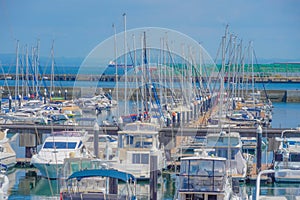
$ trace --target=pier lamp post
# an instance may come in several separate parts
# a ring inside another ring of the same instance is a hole
[[[44,88],[44,94],[46,98],[47,96],[47,90],[48,89]]]
[[[47,95],[46,91],[44,91],[44,104],[46,104],[46,99]]]
[[[0,113],[2,113],[2,98],[3,88],[4,87],[0,86]]]
[[[93,128],[94,132],[94,154],[96,158],[99,158],[98,144],[99,132],[100,128],[97,122],[95,122],[95,124]]]
[[[261,166],[262,150],[261,146],[262,140],[262,129],[260,125],[259,124],[256,131],[257,135],[257,150],[256,152],[257,156],[256,154],[257,158],[256,156],[257,160],[257,166],[256,164],[257,173],[261,171]]]
[[[18,96],[18,103],[19,109],[21,106],[21,100],[22,98],[20,94]]]
[[[12,96],[10,94],[9,99],[9,112],[13,111],[12,110]]]
[[[64,93],[65,91],[64,95],[64,99],[67,100],[67,89],[65,89]]]

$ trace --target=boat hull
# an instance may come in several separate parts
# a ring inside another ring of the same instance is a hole
[[[274,178],[276,182],[287,182],[285,183],[291,182],[295,183],[300,182],[300,170],[291,170],[291,171],[275,172]]]
[[[40,171],[41,175],[42,176],[46,178],[53,179],[57,179],[59,178],[61,174],[62,164],[58,164],[42,163],[32,163],[34,166],[35,167]]]

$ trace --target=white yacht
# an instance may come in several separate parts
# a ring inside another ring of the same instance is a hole
[[[144,179],[146,180],[150,178],[150,164],[151,156],[156,157],[156,162],[153,164],[160,173],[164,167],[165,168],[166,163],[164,150],[160,148],[159,139],[158,140],[159,130],[159,126],[155,124],[137,121],[135,122],[126,124],[123,130],[118,132],[118,154],[117,161],[112,163],[112,167],[119,170],[122,170],[133,175],[138,179]]]
[[[242,143],[240,135],[238,132],[231,132],[227,133],[224,131],[219,132],[221,133],[210,133],[207,135],[205,147],[209,154],[210,155],[214,155],[220,157],[226,158],[226,167],[233,178],[243,181],[246,177],[247,169],[247,162],[243,155],[242,150]]]
[[[274,152],[274,171],[275,169],[274,177],[276,182],[300,182],[300,138],[298,137],[288,137],[282,136],[284,137],[276,137],[275,140],[279,142],[280,142],[280,144],[278,150]],[[289,169],[289,171],[279,171],[283,169]]]
[[[63,163],[65,158],[76,157],[88,157],[89,153],[86,150],[85,144],[87,137],[87,131],[63,131],[59,132],[53,132],[50,136],[46,138],[38,154],[33,155],[31,159],[31,164],[38,168],[42,176],[52,179],[55,179],[59,177]]]
[[[178,200],[197,199],[220,199],[225,200],[234,199],[235,195],[232,190],[230,178],[227,176],[226,163],[226,159],[221,157],[211,156],[205,155],[203,152],[203,155],[197,155],[190,157],[185,157],[181,158],[180,165],[180,172],[176,180],[176,193],[174,199]]]
[[[15,166],[16,162],[16,154],[12,147],[11,146],[7,137],[8,128],[0,131],[0,163],[1,167],[7,169],[5,170],[10,169]]]

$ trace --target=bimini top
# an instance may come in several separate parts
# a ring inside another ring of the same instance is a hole
[[[83,178],[95,177],[99,176],[104,177],[109,177],[118,179],[123,181],[126,182],[129,180],[135,181],[135,177],[131,174],[112,169],[90,169],[92,170],[87,170],[79,171],[75,172],[69,176],[67,180],[69,180],[75,178],[79,181]]]

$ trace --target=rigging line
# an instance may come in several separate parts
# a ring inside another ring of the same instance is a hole
[[[166,44],[167,50],[168,52],[166,53],[168,53],[171,60],[171,63],[175,65],[174,68],[175,69],[176,69],[175,66],[176,66],[174,60],[173,56],[172,55],[167,41],[166,40]],[[175,99],[174,100],[174,96],[172,95],[174,103],[175,103],[175,106],[178,106]],[[182,85],[180,84],[179,85],[182,92],[183,90]],[[184,100],[187,102],[187,100],[185,99]],[[185,98],[185,97],[184,95],[183,98]]]
[[[266,97],[269,101],[269,97],[267,92],[265,86],[264,82],[262,81],[263,89]],[[259,69],[260,69],[260,65],[258,65],[258,63],[255,51],[253,48],[253,53],[255,58],[255,62]],[[262,80],[262,76],[261,79]]]
[[[164,114],[163,114],[159,98],[158,98],[156,89],[155,84],[152,80],[151,75],[151,74],[148,63],[147,57],[146,36],[146,32],[144,32],[144,42],[143,47],[144,59],[143,61],[145,65],[146,70],[148,77],[147,81],[146,79],[144,79],[148,82],[149,80],[152,86],[152,91],[154,95],[155,102],[158,107],[159,108],[159,113],[161,117],[165,118]],[[150,91],[147,83],[146,82],[146,86],[148,94],[151,99],[151,104],[154,105],[152,96],[150,96]],[[158,112],[156,111],[155,111],[156,115]]]
[[[128,46],[128,53],[133,64],[133,68],[136,75],[137,75],[137,71],[135,62],[132,56],[132,52]],[[145,98],[143,94],[142,89],[140,86],[139,89],[138,87],[140,94],[141,92],[141,98],[144,105],[144,108],[148,107],[147,106],[147,104]],[[147,83],[145,84],[147,91],[147,95],[151,96],[150,95],[150,93],[149,88]],[[146,80],[144,76],[145,76],[142,72],[142,79],[143,77],[145,81]],[[152,98],[151,101],[152,105],[154,105],[153,100]],[[160,112],[159,114],[160,114],[164,117],[165,116],[161,113]],[[155,112],[157,115],[158,113],[158,112],[156,111]]]
[[[197,64],[195,60],[195,58],[191,57],[192,62],[196,64],[194,66],[192,63],[192,75],[194,71],[195,77],[194,84],[196,97],[197,97],[197,94],[198,96],[200,92],[200,96],[204,96],[205,89],[202,82],[201,83],[202,79],[202,78],[200,70],[198,70],[196,66],[197,66]],[[198,78],[199,86],[199,91],[197,88],[197,80]],[[207,81],[206,83],[206,89],[208,89],[209,91],[208,85]],[[201,61],[199,61],[200,66],[201,65]],[[204,67],[204,71],[206,72],[206,70]]]
[[[134,73],[137,75],[138,75],[136,67],[137,67],[137,66],[132,56],[130,48],[128,46],[128,53],[132,62],[133,66]],[[142,89],[141,87],[138,87],[139,93],[140,91],[142,101],[144,105],[145,107],[146,105],[145,98],[143,94]],[[142,75],[143,77],[143,72]]]
[[[8,90],[9,94],[9,96],[11,96],[11,92],[9,87],[8,84],[6,77],[4,80],[4,84],[5,84]],[[5,74],[4,71],[1,61],[0,60],[0,64],[3,76]]]

